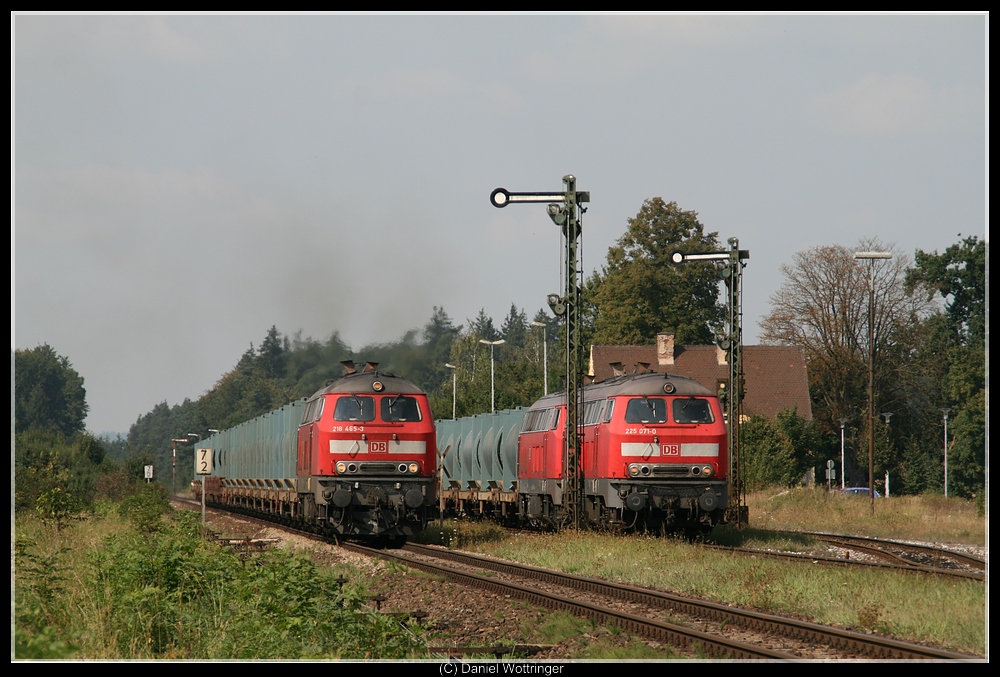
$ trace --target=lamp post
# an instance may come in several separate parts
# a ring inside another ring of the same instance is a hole
[[[887,447],[891,449],[891,442],[889,424],[890,419],[894,412],[881,412],[881,415],[884,419],[886,426],[886,435]],[[885,474],[885,490],[884,495],[888,498],[890,494],[889,489],[889,471],[886,467]]]
[[[869,461],[868,483],[871,505],[871,511],[874,515],[874,432],[873,428],[874,416],[874,355],[875,351],[874,340],[874,265],[876,260],[884,260],[893,258],[891,252],[866,251],[854,253],[854,260],[867,260],[869,264],[869,287],[868,320],[869,337],[868,346],[868,370],[869,374],[868,395],[868,433]]]
[[[948,464],[947,453],[948,445],[947,441],[948,437],[948,416],[951,409],[949,408],[940,408],[943,414],[944,426],[944,494],[947,499],[948,495]]]
[[[848,419],[846,418],[839,418],[841,433],[841,487],[843,490],[846,486],[845,481],[845,475],[846,471],[845,464],[845,425]]]
[[[480,343],[485,344],[490,346],[491,358],[491,413],[495,413],[495,380],[494,357],[494,350],[496,345],[504,344],[506,340],[502,339],[494,341],[489,341],[485,339],[480,339]]]
[[[445,363],[445,367],[451,369],[453,373],[453,420],[457,419],[456,418],[457,390],[457,367],[449,363]]]
[[[547,338],[546,333],[547,324],[542,322],[534,321],[530,324],[534,327],[539,327],[543,329],[542,333],[543,339],[543,371],[544,393],[547,397],[547,382],[548,378],[547,365]]]
[[[190,443],[190,439],[186,438],[171,438],[173,451],[172,452],[172,478],[171,493],[176,495],[176,475],[177,455],[176,451],[177,443]]]

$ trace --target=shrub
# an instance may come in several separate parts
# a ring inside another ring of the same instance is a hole
[[[167,489],[162,485],[155,483],[147,483],[139,491],[126,498],[121,502],[119,510],[121,515],[130,521],[137,530],[142,533],[147,533],[159,530],[161,517],[170,508]]]

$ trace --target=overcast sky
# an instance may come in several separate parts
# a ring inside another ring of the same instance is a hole
[[[734,236],[752,253],[744,276],[746,343],[753,344],[770,297],[783,283],[779,267],[803,249],[873,236],[906,252],[942,250],[964,235],[987,233],[987,17],[982,15],[872,16],[12,16],[12,348],[50,344],[84,376],[90,410],[88,430],[122,432],[157,403],[198,398],[272,327],[322,340],[336,330],[353,347],[392,340],[427,323],[436,304],[462,325],[483,307],[499,325],[513,302],[532,316],[559,287],[561,236],[540,205],[490,206],[491,190],[561,191],[568,172],[592,195],[582,237],[585,270],[597,268],[645,199],[658,196],[694,212],[723,241]]]

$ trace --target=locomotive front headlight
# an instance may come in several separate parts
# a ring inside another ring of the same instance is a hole
[[[707,465],[702,468],[702,471],[703,475],[707,476],[711,476],[713,473],[713,468],[709,465]]]
[[[345,473],[347,469],[347,465],[345,462],[341,461],[336,464],[336,469],[339,474],[341,474]]]
[[[408,467],[410,473],[412,474],[416,474],[419,472],[420,468],[419,464],[414,462],[415,463],[410,463]]]
[[[638,476],[639,472],[639,467],[635,464],[630,464],[628,467],[628,474],[631,476]]]

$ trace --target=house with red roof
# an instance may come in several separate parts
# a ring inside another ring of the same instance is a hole
[[[591,346],[587,381],[599,381],[613,377],[617,374],[651,371],[674,374],[694,379],[715,393],[728,384],[729,368],[726,352],[716,346],[676,346],[673,333],[660,333],[655,345]],[[812,419],[808,382],[804,353],[800,347],[755,345],[743,347],[743,366],[745,386],[743,413],[747,417],[757,415],[772,419],[782,410],[793,410],[807,421]]]

